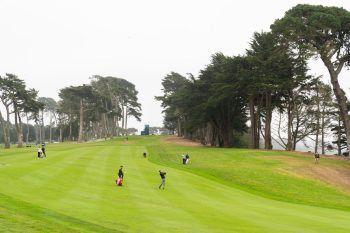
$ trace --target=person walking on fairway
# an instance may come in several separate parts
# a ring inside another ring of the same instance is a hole
[[[46,157],[46,152],[45,151],[46,147],[45,149],[45,143],[42,143],[42,148],[41,149],[44,156]]]
[[[185,166],[186,162],[186,158],[184,152],[182,155],[182,162]]]
[[[42,149],[39,147],[37,151],[38,152],[38,156],[37,154],[38,158],[42,158]]]
[[[123,166],[120,166],[120,168],[118,172],[118,178],[116,182],[118,186],[122,186],[123,179],[124,175],[124,173],[122,169],[123,169]]]
[[[315,164],[318,164],[319,163],[320,155],[319,153],[315,153]]]
[[[159,188],[160,190],[162,186],[164,191],[165,187],[165,181],[166,177],[165,179],[166,172],[162,172],[160,169],[159,172],[161,179],[162,180],[160,185]]]
[[[189,162],[189,157],[188,152],[185,157],[186,159],[185,163],[188,164]]]

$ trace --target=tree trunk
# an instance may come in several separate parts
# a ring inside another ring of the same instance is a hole
[[[262,94],[259,102],[257,106],[257,110],[255,114],[256,125],[257,127],[255,134],[256,137],[255,142],[256,143],[255,148],[259,149],[260,147],[260,134],[262,125],[261,122],[261,107],[263,104],[264,97]]]
[[[341,147],[341,117],[338,117],[338,139],[337,143],[338,149],[338,155],[340,156],[342,155],[341,150],[342,152]]]
[[[81,98],[80,101],[79,119],[79,128],[78,143],[81,143],[83,139],[83,124],[84,120],[83,115],[84,111],[83,104],[83,98]]]
[[[124,106],[122,106],[122,128],[121,126],[122,130],[122,136],[124,136],[124,119],[125,121],[124,114],[125,116]]]
[[[120,135],[119,119],[120,118],[116,117],[116,136],[119,137]]]
[[[293,121],[292,124],[292,150],[295,151],[296,149],[296,147],[300,125],[300,120],[301,122],[300,115],[300,114],[298,110],[295,111],[293,111],[293,120],[294,118],[294,113],[295,115],[296,120],[295,124],[295,128],[293,132]],[[293,102],[293,106],[295,107],[296,106]],[[295,108],[293,109],[295,110]]]
[[[325,131],[324,133],[325,124],[324,119],[325,121],[325,107],[324,105],[322,109],[321,120],[321,142],[322,154],[325,154],[325,145],[324,141]]]
[[[17,148],[22,148],[23,146],[23,137],[22,124],[21,119],[19,113],[20,112],[15,111],[15,125],[17,133]]]
[[[212,146],[216,146],[217,140],[217,129],[214,124],[215,123],[210,123],[211,130],[209,131],[211,132],[210,137],[210,145]]]
[[[316,93],[317,109],[316,116],[317,120],[316,125],[316,131],[315,148],[314,153],[318,153],[318,142],[319,138],[320,124],[320,104],[319,93],[318,84],[316,84]]]
[[[111,118],[108,117],[108,114],[106,114],[106,119],[107,131],[107,135],[111,140],[112,138],[112,133],[113,135],[111,123]]]
[[[128,108],[126,105],[125,114],[125,128],[126,136],[128,136],[127,119],[128,121],[127,117],[128,119]]]
[[[36,123],[35,128],[35,141],[37,145],[39,143],[40,135],[39,136],[40,132],[40,125],[37,124],[39,123]]]
[[[24,142],[23,138],[24,140],[23,131],[23,125],[22,120],[19,114],[18,118],[19,116],[19,129],[20,135],[19,137],[20,141],[18,142],[18,146],[21,147],[23,147],[23,140]]]
[[[348,150],[350,147],[350,120],[348,115],[347,100],[346,95],[345,97],[345,92],[342,90],[338,81],[338,76],[344,64],[344,63],[339,64],[339,65],[336,70],[330,59],[325,56],[321,56],[321,58],[328,70],[330,75],[332,87],[338,103],[340,112],[340,115],[344,125],[347,140],[347,144]]]
[[[49,142],[52,143],[52,118],[51,111],[49,112],[50,116],[49,114],[50,119],[49,132]]]
[[[249,101],[250,119],[251,124],[250,127],[250,144],[251,148],[257,148],[256,145],[257,145],[256,138],[257,125],[256,118],[255,110],[254,99],[255,99],[254,95],[250,95],[249,97]]]
[[[39,129],[39,144],[43,143],[42,142],[42,127],[40,124]]]
[[[178,135],[176,136],[181,137],[183,136],[182,131],[181,120],[179,116],[177,118],[177,133]]]
[[[108,136],[108,131],[107,126],[108,128],[107,123],[107,113],[103,113],[103,117],[102,119],[103,123],[102,121],[104,135],[104,139],[106,140]]]
[[[116,116],[113,116],[112,119],[112,128],[111,126],[112,130],[111,137],[112,139],[115,135],[116,137]]]
[[[42,122],[41,128],[40,139],[40,143],[44,143],[45,141],[45,132],[44,117],[44,110],[42,110],[42,114],[41,118]]]
[[[27,128],[26,137],[26,144],[29,144],[29,132],[30,128],[29,125],[28,114],[26,113]]]
[[[71,141],[72,141],[72,123],[70,118],[69,127],[69,131],[68,140]]]
[[[271,131],[272,112],[271,99],[271,95],[272,94],[268,93],[266,95],[266,111],[265,128],[265,149],[272,149]]]
[[[105,136],[104,135],[106,141],[107,137],[111,137],[111,133],[109,128],[109,124],[108,113],[107,111],[103,116],[104,116],[103,119],[104,123],[103,121]],[[105,103],[105,108],[108,112],[108,104],[106,100]]]
[[[290,96],[288,98],[288,108],[287,106],[288,122],[287,142],[286,149],[287,151],[291,151],[293,142],[292,144],[293,139],[292,134],[292,128],[293,116],[293,112],[292,107],[293,109],[292,102]]]
[[[4,128],[4,145],[5,149],[9,149],[10,147],[10,121],[9,117],[10,118],[9,108],[10,107],[6,106],[6,112],[7,120],[5,121]]]
[[[60,140],[59,138],[60,142],[63,142],[63,126],[60,126],[59,135]]]
[[[1,111],[0,112],[0,121],[3,131],[4,146],[6,149],[10,148],[10,144],[8,134],[8,129],[7,131],[8,125],[7,127],[7,122],[5,122],[2,116]]]
[[[226,106],[221,106],[221,111],[219,111],[221,116],[222,116],[220,121],[219,121],[221,138],[222,140],[222,146],[227,148],[231,146],[232,139],[231,134],[232,136],[232,128],[230,122],[230,118],[231,118],[229,114],[227,114],[226,110]]]
[[[208,124],[207,122],[206,127],[203,128],[203,145],[211,144],[210,143],[210,139],[212,135],[211,126],[209,122]]]
[[[29,140],[30,128],[28,123],[27,121],[27,126],[26,139],[26,144],[29,144]]]

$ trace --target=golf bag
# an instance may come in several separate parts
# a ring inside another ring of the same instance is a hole
[[[116,179],[116,183],[118,186],[122,186],[123,180],[121,177],[118,177],[117,181]]]

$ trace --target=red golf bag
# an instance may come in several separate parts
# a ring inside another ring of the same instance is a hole
[[[116,179],[116,183],[118,186],[122,186],[123,179],[120,177],[118,177],[117,181]]]

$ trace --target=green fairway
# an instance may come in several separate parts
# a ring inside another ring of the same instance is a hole
[[[275,152],[176,146],[165,143],[163,137],[130,137],[128,142],[121,139],[95,143],[47,145],[47,159],[37,159],[35,148],[0,150],[0,232],[280,232],[350,232],[350,193],[340,188],[334,187],[323,182],[296,176],[286,168],[284,163],[270,157],[283,156],[303,162],[309,159],[282,152]],[[124,165],[125,175],[124,187],[116,187],[115,181],[119,165]],[[160,179],[158,169],[167,171],[166,190],[159,190]],[[322,166],[345,166],[350,165],[345,161],[330,161],[322,160]],[[185,166],[180,165],[182,152],[190,152],[191,163]],[[150,158],[145,160],[142,156],[143,151],[150,152]]]

